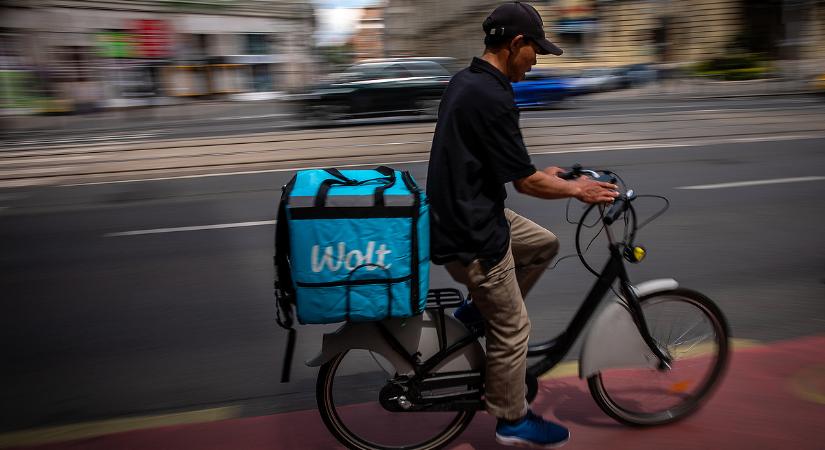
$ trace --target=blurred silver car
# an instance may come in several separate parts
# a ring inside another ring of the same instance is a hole
[[[606,91],[619,88],[620,78],[614,73],[612,69],[604,68],[595,68],[593,69],[587,69],[583,71],[577,76],[570,77],[569,81],[577,93],[580,94]]]

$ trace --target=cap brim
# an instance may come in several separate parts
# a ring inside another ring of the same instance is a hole
[[[557,56],[563,55],[563,50],[545,38],[540,39],[535,40],[539,47],[543,51],[539,54],[547,55],[545,54],[551,54]]]

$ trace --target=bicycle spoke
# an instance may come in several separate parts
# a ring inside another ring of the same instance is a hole
[[[704,335],[693,339],[694,343],[690,345],[687,349],[681,350],[678,352],[681,354],[690,354],[692,350],[702,342],[704,341],[706,337],[710,337],[706,335]],[[681,348],[679,347],[686,345],[684,344],[691,341],[686,341],[676,346],[676,348]]]
[[[697,322],[680,335],[676,340],[677,341],[683,337],[688,333],[694,329],[699,323],[698,320]],[[674,345],[676,345],[676,342],[674,342]]]
[[[603,369],[598,376],[587,381],[598,403],[607,413],[623,422],[646,425],[666,423],[685,416],[697,407],[701,398],[705,396],[717,377],[726,357],[725,331],[702,304],[710,301],[677,295],[651,296],[641,300],[646,322],[652,331],[651,335],[671,356],[676,363],[666,370],[633,368]]]
[[[387,376],[388,380],[394,377],[394,371],[392,372],[384,368],[384,366],[380,363],[376,357],[376,356],[375,352],[369,351],[369,353],[373,360],[376,364]]]
[[[350,350],[334,360],[332,366],[325,368],[323,398],[319,399],[319,408],[327,426],[343,442],[352,448],[375,450],[398,448],[423,449],[432,447],[430,443],[459,434],[472,418],[472,413],[458,412],[429,412],[425,414],[388,408],[382,405],[380,398],[384,389],[393,389],[388,385],[395,377],[395,369],[391,362],[378,353],[367,350]]]

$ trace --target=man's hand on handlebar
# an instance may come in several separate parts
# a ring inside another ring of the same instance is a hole
[[[576,184],[579,189],[579,193],[573,197],[585,203],[607,203],[612,202],[615,198],[619,196],[618,187],[614,184],[594,180],[586,176],[583,176],[569,182]]]
[[[568,181],[576,186],[576,193],[572,196],[585,203],[609,203],[619,196],[618,186],[614,184],[595,180],[586,174],[582,174]],[[550,166],[542,171],[549,175],[560,177],[567,172],[562,168]]]

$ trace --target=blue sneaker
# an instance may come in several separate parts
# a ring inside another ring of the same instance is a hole
[[[460,321],[472,332],[479,331],[483,333],[484,327],[484,318],[478,308],[471,300],[467,299],[453,312],[453,317]]]
[[[509,422],[499,419],[496,428],[496,439],[501,445],[546,448],[553,448],[562,446],[569,440],[570,432],[564,427],[548,421],[528,410],[527,414],[524,418],[517,422]]]

